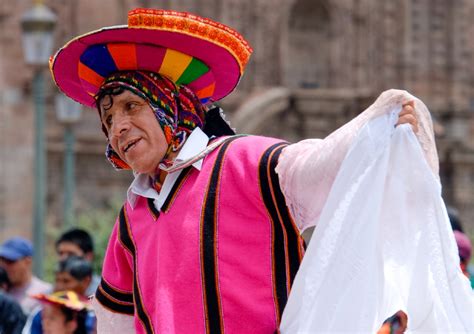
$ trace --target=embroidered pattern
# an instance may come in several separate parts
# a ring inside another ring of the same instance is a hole
[[[138,28],[155,29],[181,32],[215,43],[227,49],[238,61],[241,74],[242,74],[251,54],[253,50],[245,40],[239,33],[227,26],[209,19],[200,17],[189,13],[165,10],[143,9],[137,9],[129,12],[128,21],[129,28]]]

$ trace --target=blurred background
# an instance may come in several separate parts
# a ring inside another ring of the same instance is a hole
[[[435,118],[435,128],[445,203],[456,210],[467,234],[472,238],[474,233],[474,23],[474,0],[165,0],[161,1],[103,0],[99,1],[85,0],[14,1],[0,0],[0,242],[14,235],[21,235],[34,241],[39,258],[48,258],[52,241],[67,227],[79,225],[93,232],[98,253],[102,252],[127,188],[132,179],[128,172],[115,172],[104,157],[105,138],[101,131],[96,112],[61,98],[49,74],[47,61],[31,59],[47,51],[47,57],[75,36],[106,26],[125,24],[128,10],[138,7],[147,7],[189,11],[227,24],[241,32],[255,50],[248,67],[236,91],[220,103],[237,132],[274,136],[293,141],[311,137],[324,137],[365,109],[383,90],[391,88],[406,89],[423,100]],[[52,51],[41,49],[50,46]]]

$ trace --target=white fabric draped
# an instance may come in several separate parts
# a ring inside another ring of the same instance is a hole
[[[384,320],[400,309],[408,313],[408,331],[416,333],[469,333],[474,330],[472,296],[469,282],[460,269],[456,245],[441,195],[441,188],[437,174],[437,158],[433,154],[434,142],[422,148],[408,125],[393,128],[402,103],[378,103],[371,112],[374,117],[366,117],[364,126],[358,131],[335,172],[327,198],[315,202],[322,207],[316,214],[308,207],[303,212],[306,226],[316,225],[315,231],[295,280],[284,312],[280,329],[282,333],[376,333]],[[416,108],[427,109],[418,100]],[[312,198],[319,196],[316,187]]]
[[[424,155],[434,174],[438,176],[438,158],[434,138],[432,123],[429,112],[423,102],[405,91],[392,89],[382,93],[370,107],[355,118],[323,139],[309,139],[290,145],[283,150],[276,169],[285,198],[297,225],[301,231],[317,224],[321,212],[343,160],[361,128],[374,118],[389,113],[393,108],[398,107],[407,102],[414,101],[416,114],[419,124],[419,130],[416,135],[422,147]]]

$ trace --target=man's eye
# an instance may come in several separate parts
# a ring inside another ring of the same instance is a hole
[[[128,102],[126,105],[126,109],[129,110],[131,110],[137,107],[138,104],[135,102]]]
[[[105,120],[106,126],[109,127],[112,125],[112,116],[110,115],[108,115]]]

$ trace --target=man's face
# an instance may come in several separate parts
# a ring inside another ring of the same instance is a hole
[[[4,258],[0,258],[0,266],[4,267],[11,282],[13,287],[20,285],[22,285],[28,276],[28,274],[31,270],[31,257],[25,257],[15,261],[12,261]]]
[[[154,175],[159,163],[165,155],[168,147],[164,134],[150,106],[145,100],[129,91],[125,90],[119,95],[109,96],[105,96],[101,103],[100,107],[101,121],[107,130],[110,143],[115,152],[136,172]],[[111,99],[114,100],[110,108]]]
[[[63,241],[58,244],[56,250],[59,260],[64,260],[69,257],[71,256],[75,256],[83,258],[85,258],[85,254],[81,248],[76,244],[72,242],[67,241]]]
[[[55,291],[63,291],[70,290],[75,292],[80,295],[84,295],[90,281],[86,279],[82,280],[79,280],[73,277],[70,273],[66,272],[57,272],[55,276],[55,286],[54,284]]]

